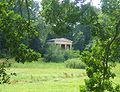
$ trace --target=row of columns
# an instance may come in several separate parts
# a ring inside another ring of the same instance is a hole
[[[72,44],[57,44],[60,45],[61,49],[63,46],[65,50],[70,49],[72,49]]]

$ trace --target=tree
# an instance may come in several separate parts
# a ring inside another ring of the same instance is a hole
[[[44,19],[40,16],[33,22],[35,23],[32,23],[35,28],[35,29],[38,33],[39,35],[35,38],[31,40],[31,42],[30,47],[36,51],[38,51],[42,53],[42,54],[45,53],[46,40],[48,39],[48,35],[52,33],[50,25],[45,23]]]
[[[115,77],[115,75],[112,71],[112,67],[115,65],[111,64],[118,61],[120,61],[120,52],[119,48],[120,44],[119,40],[120,38],[120,22],[119,18],[120,6],[120,1],[118,0],[102,0],[102,8],[101,15],[98,16],[98,19],[93,28],[92,33],[93,44],[91,50],[92,51],[85,51],[82,53],[82,57],[85,62],[87,65],[88,66],[86,70],[88,75],[89,79],[85,80],[85,88],[81,89],[81,92],[102,92],[106,91],[113,92],[119,92],[120,90],[120,86],[116,84],[117,85],[113,86],[113,82],[110,79]]]
[[[63,36],[64,35],[70,31],[71,31],[71,27],[73,27],[76,23],[77,22],[79,21],[79,17],[78,14],[80,14],[79,9],[78,5],[77,7],[76,4],[74,2],[70,2],[70,0],[63,0],[62,2],[59,0],[42,0],[42,9],[43,9],[41,13],[42,17],[44,17],[46,22],[46,23],[51,25],[53,31],[58,35],[58,34]]]
[[[16,0],[14,3],[14,7],[12,7],[12,10],[16,11],[14,12],[20,14],[21,16],[27,19],[28,19],[28,11],[29,13],[30,19],[31,19],[35,20],[38,16],[39,10],[40,9],[39,2],[32,0]]]
[[[2,40],[1,42],[3,50],[2,48],[2,50],[7,53],[9,57],[10,55],[14,57],[18,56],[17,55],[17,52],[19,52],[19,49],[18,48],[22,45],[20,44],[24,44],[28,46],[30,45],[25,42],[29,42],[30,38],[31,40],[32,38],[37,36],[37,32],[35,31],[33,27],[29,22],[29,20],[23,19],[19,14],[15,14],[13,10],[11,10],[11,6],[12,8],[14,4],[14,1],[10,0],[11,1],[7,0],[9,1],[2,0],[1,2],[0,0],[0,8],[1,6],[0,10],[1,14],[0,15],[0,23],[1,23],[0,27],[0,31],[2,35]],[[28,47],[26,50],[29,49]]]
[[[0,0],[0,38],[1,36],[0,45],[1,50],[0,48],[1,53],[3,53],[3,52],[7,55],[5,56],[6,60],[8,60],[8,56],[10,56],[15,57],[17,62],[21,62],[24,63],[26,61],[31,61],[36,60],[38,59],[40,55],[34,51],[32,49],[28,48],[28,44],[24,43],[27,41],[27,42],[32,38],[37,36],[37,32],[35,31],[33,27],[30,23],[31,22],[29,14],[29,11],[28,14],[28,18],[29,16],[28,20],[24,19],[23,17],[18,14],[15,13],[12,9],[14,5],[14,0]],[[4,61],[6,62],[0,62],[0,84],[3,83],[8,83],[9,81],[10,76],[7,74],[6,69],[6,63],[8,62]],[[27,0],[26,0],[26,4],[27,2]],[[28,6],[27,9],[28,11]]]

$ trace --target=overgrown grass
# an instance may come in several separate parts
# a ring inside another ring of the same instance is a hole
[[[11,68],[29,68],[27,69],[31,68],[35,68],[39,69],[40,68],[44,69],[53,68],[63,68],[61,69],[65,68],[64,65],[64,63],[51,63],[53,62],[47,63],[39,61],[35,61],[35,62],[30,63],[32,62],[25,62],[24,64],[20,63],[15,63],[15,62],[11,64]]]
[[[45,63],[40,60],[35,62],[29,63],[28,62],[24,64],[20,63],[16,63],[15,61],[11,59],[10,62],[12,62],[12,66],[11,67],[8,71],[10,73],[14,74],[11,78],[10,84],[4,84],[0,85],[0,92],[79,92],[79,87],[80,85],[84,85],[84,79],[87,78],[86,74],[84,69],[73,69],[65,68],[65,67],[64,63]],[[118,63],[116,67],[113,70],[113,72],[115,72],[117,76],[116,77],[114,80],[114,82],[120,84],[119,82],[120,80],[120,64]]]
[[[10,84],[8,84],[0,85],[0,92],[79,92],[79,85],[83,85],[84,84],[84,80],[86,77],[85,70],[81,69],[71,69],[65,68],[65,67],[64,63],[47,63],[41,62],[41,60],[34,62],[30,63],[28,62],[24,64],[20,63],[16,63],[14,60],[10,60],[11,63],[12,61],[12,65],[8,72],[14,74],[11,78],[11,80]]]

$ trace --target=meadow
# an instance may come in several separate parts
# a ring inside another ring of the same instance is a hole
[[[84,85],[84,79],[88,78],[87,77],[84,69],[73,69],[65,68],[65,67],[64,63],[45,63],[40,61],[36,62],[31,62],[33,63],[26,62],[25,64],[19,63],[17,63],[13,60],[9,61],[12,62],[11,67],[8,69],[7,70],[8,73],[12,73],[11,80],[10,79],[10,84],[1,84],[0,87],[0,92],[79,92],[79,89],[80,85]],[[113,70],[117,75],[115,79],[114,78],[114,82],[120,84],[119,81],[120,83],[120,64],[117,64],[117,65]]]

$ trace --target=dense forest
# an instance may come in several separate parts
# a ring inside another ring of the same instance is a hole
[[[115,73],[110,70],[115,66],[115,62],[120,62],[120,0],[101,0],[101,6],[102,7],[98,8],[92,5],[92,0],[88,2],[85,0],[44,0],[40,1],[28,0],[0,0],[0,58],[6,58],[6,60],[14,58],[16,62],[21,63],[37,61],[39,58],[43,58],[43,62],[63,62],[70,59],[75,58],[80,58],[86,66],[86,72],[89,79],[85,79],[85,86],[80,88],[80,92],[102,92],[106,91],[113,92],[120,92],[120,85],[113,85],[113,83],[110,79],[115,77]],[[73,41],[73,45],[72,50],[62,50],[59,46],[53,45],[48,45],[47,40],[54,38],[65,38],[69,39]],[[6,63],[2,62],[0,66],[0,83],[8,82],[9,77],[6,72],[4,68],[6,67]]]

